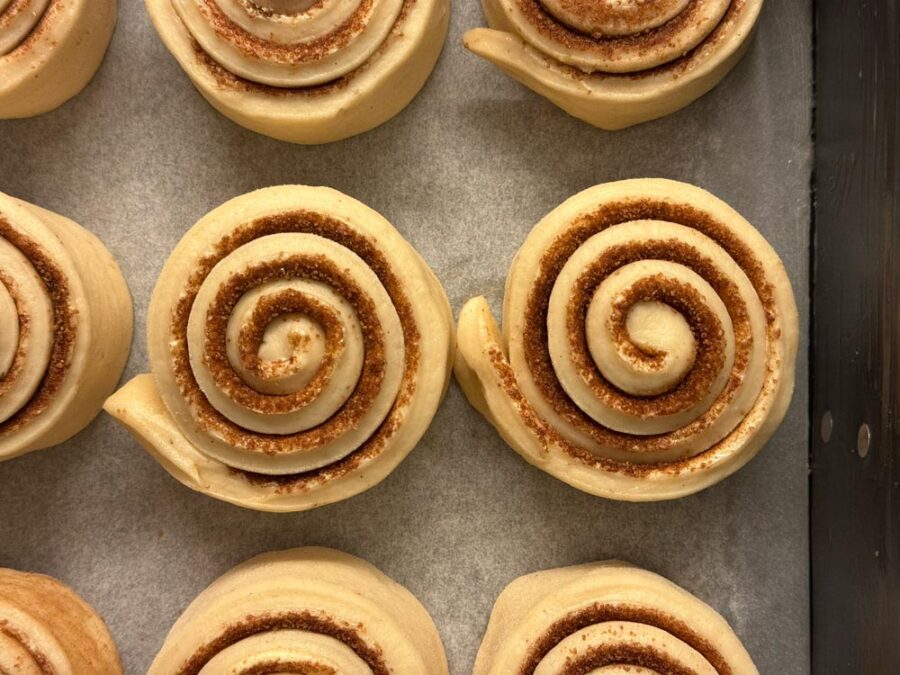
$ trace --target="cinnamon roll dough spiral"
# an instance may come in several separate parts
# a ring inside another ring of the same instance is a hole
[[[74,222],[59,215],[0,193],[0,461],[60,443],[79,432],[100,412],[103,401],[116,386],[129,352],[132,332],[132,308],[128,287],[112,255],[96,237]]]
[[[491,421],[506,441],[529,462],[581,490],[608,498],[635,501],[670,499],[696,492],[726,477],[749,461],[780,424],[792,396],[799,321],[790,283],[780,258],[758,231],[726,204],[699,188],[669,180],[641,179],[598,185],[574,196],[550,213],[533,230],[516,256],[507,279],[501,335],[484,298],[469,300],[459,317],[456,375],[470,401]]]
[[[150,302],[148,334],[151,375],[139,376],[107,401],[106,409],[128,427],[169,472],[189,487],[239,505],[260,510],[299,511],[350,497],[380,482],[401,462],[426,430],[447,387],[452,357],[452,314],[440,283],[418,254],[382,216],[350,197],[328,188],[284,186],[261,190],[233,199],[201,219],[183,238],[164,267]]]
[[[517,579],[502,592],[494,608],[474,667],[474,675],[611,675],[625,673],[719,675],[759,675],[752,659],[725,620],[712,608],[661,576],[616,560],[538,572]]]
[[[301,548],[260,555],[227,572],[200,594],[175,623],[147,675],[200,675],[271,673],[305,675],[386,675],[390,673],[414,673],[418,675],[447,675],[448,668],[440,637],[426,609],[405,589],[367,562],[345,553],[323,548]]]
[[[116,0],[0,0],[0,118],[19,118],[37,115],[56,108],[80,92],[89,82],[101,63],[112,35],[116,20]]]
[[[157,32],[203,96],[222,113],[240,125],[265,135],[290,142],[309,144],[331,142],[362,133],[385,122],[405,108],[423,86],[438,59],[449,25],[449,0],[145,0]]]
[[[489,27],[471,30],[463,37],[467,48],[497,65],[510,76],[545,97],[570,114],[600,128],[614,130],[662,117],[688,105],[714,87],[736,64],[746,49],[764,0],[482,0]]]
[[[115,645],[104,622],[85,601],[69,588],[57,580],[47,576],[0,568],[0,673],[17,675],[122,675],[122,669]]]

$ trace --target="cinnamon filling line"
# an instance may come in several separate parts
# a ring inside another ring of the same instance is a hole
[[[43,282],[54,311],[53,332],[53,342],[46,371],[37,389],[29,401],[9,418],[0,423],[0,435],[14,432],[47,409],[62,386],[68,373],[77,337],[77,310],[71,302],[69,284],[65,274],[38,243],[17,230],[4,216],[0,213],[0,237],[4,238],[27,258]],[[11,386],[14,378],[21,370],[24,354],[19,350],[9,371],[0,382],[0,397],[6,388]],[[21,302],[17,301],[20,326],[24,330],[28,330],[29,317],[23,311]],[[15,300],[15,280],[7,281],[0,279]]]
[[[227,627],[224,632],[201,648],[177,671],[176,675],[198,675],[206,664],[221,651],[245,639],[258,634],[282,630],[297,630],[315,633],[333,638],[343,643],[371,668],[373,675],[391,675],[380,647],[368,644],[362,637],[364,626],[350,626],[328,617],[306,611],[263,615],[249,616],[240,622]],[[306,670],[273,670],[249,671],[254,675],[261,673],[290,672],[300,675],[320,675],[320,671],[308,670],[309,663],[305,663]]]
[[[556,68],[563,70],[574,79],[582,79],[591,77],[640,79],[668,74],[677,77],[687,72],[730,34],[732,28],[747,8],[747,0],[733,0],[716,28],[702,41],[679,58],[657,66],[633,72],[616,73],[598,70],[587,73],[573,66],[558,61],[549,55],[541,53],[544,58]],[[598,38],[573,30],[561,23],[541,6],[538,0],[519,0],[525,16],[544,34],[554,40],[562,39],[561,44],[573,46],[609,56],[614,56],[613,45],[616,40],[631,40],[633,45],[641,45],[646,36],[655,32],[671,31],[672,22],[682,21],[681,15],[659,27],[630,36],[611,38]],[[697,0],[693,0],[692,5],[696,4]]]
[[[296,410],[308,396],[317,392],[307,387],[295,394],[280,396],[263,394],[246,385],[230,364],[226,351],[227,324],[237,302],[250,289],[272,281],[294,278],[325,282],[353,306],[359,319],[364,341],[364,361],[362,374],[351,396],[338,413],[322,425],[308,431],[287,435],[261,434],[245,430],[211,407],[205,396],[199,397],[200,389],[182,387],[182,392],[188,402],[200,411],[197,420],[203,430],[214,431],[231,445],[248,450],[271,454],[309,450],[320,447],[356,427],[368,411],[383,382],[385,353],[383,333],[372,300],[332,262],[323,256],[307,256],[294,254],[268,263],[256,265],[230,277],[229,281],[220,288],[207,314],[204,358],[218,387],[237,403],[263,414],[279,414]],[[298,308],[311,307],[304,299]],[[328,315],[316,312],[321,319]],[[335,358],[332,344],[331,359]]]
[[[322,96],[331,94],[344,88],[356,77],[364,72],[374,60],[380,56],[393,40],[402,35],[404,20],[417,0],[404,0],[402,7],[393,27],[387,38],[379,47],[370,59],[355,69],[329,82],[316,85],[300,87],[279,87],[257,82],[240,76],[228,70],[212,58],[195,40],[191,39],[195,57],[200,65],[209,73],[221,88],[237,90],[269,96]],[[214,0],[204,1],[214,4]],[[221,9],[215,9],[221,13]]]
[[[238,346],[242,367],[265,381],[278,373],[274,365],[263,361],[259,355],[267,328],[278,318],[297,313],[313,320],[323,329],[325,343],[323,359],[312,379],[303,389],[292,394],[274,397],[279,410],[292,411],[309,405],[326,387],[332,376],[338,355],[342,352],[345,342],[344,330],[339,318],[331,308],[312,297],[292,289],[260,297],[248,322],[241,327],[238,339]],[[253,407],[259,393],[251,389],[252,394],[242,399],[238,398],[238,390],[227,390],[228,382],[238,379],[231,368],[213,364],[214,355],[220,359],[221,353],[215,346],[215,331],[208,329],[207,333],[213,332],[213,342],[207,346],[207,352],[216,351],[205,360],[219,388],[227,391],[232,399],[257,412],[269,412],[263,407]],[[222,382],[216,379],[220,374],[226,377]],[[293,365],[293,357],[285,367]],[[240,382],[241,391],[247,388]],[[298,343],[295,347],[303,347]]]
[[[56,675],[56,670],[50,662],[46,655],[35,648],[26,637],[14,629],[10,627],[6,621],[0,621],[0,632],[15,642],[22,646],[40,670],[43,675]]]
[[[725,656],[718,652],[714,645],[679,619],[657,610],[624,604],[606,604],[598,603],[581,610],[574,612],[552,624],[530,649],[517,675],[532,675],[545,656],[564,639],[580,630],[596,624],[614,621],[622,621],[649,625],[663,630],[700,653],[715,669],[721,675],[734,675]],[[561,675],[583,675],[602,665],[623,664],[648,667],[658,672],[678,675],[683,672],[673,660],[657,650],[637,649],[636,645],[622,645],[587,652],[584,657],[573,660]]]
[[[568,397],[556,375],[549,352],[546,317],[552,289],[565,263],[588,238],[612,225],[637,220],[661,220],[692,227],[715,241],[743,270],[757,293],[766,315],[768,341],[777,341],[780,335],[773,289],[752,249],[725,225],[708,214],[688,205],[638,198],[603,205],[573,222],[567,231],[556,239],[540,259],[537,277],[527,300],[524,321],[523,348],[526,365],[541,395],[556,412],[606,446],[634,452],[663,450],[706,427],[727,404],[747,367],[751,342],[747,311],[733,283],[716,270],[703,265],[705,258],[688,246],[680,243],[658,242],[650,248],[653,254],[691,267],[707,280],[723,301],[732,319],[735,333],[735,360],[731,378],[713,406],[694,423],[671,433],[652,436],[634,436],[607,429],[590,418]],[[488,355],[506,396],[512,401],[522,422],[529,428],[544,448],[554,444],[574,458],[590,466],[637,477],[660,471],[675,475],[688,470],[703,469],[708,455],[724,442],[737,439],[747,431],[739,425],[725,440],[702,452],[675,461],[648,463],[619,461],[600,456],[569,441],[538,414],[520,390],[516,374],[500,347],[491,344]],[[608,261],[610,271],[635,259],[633,254],[642,247],[621,247],[622,257]],[[576,326],[583,326],[583,314],[590,299],[587,284],[576,313]],[[573,339],[580,341],[586,339],[582,329],[573,331]],[[579,348],[583,360],[589,359],[585,345]],[[767,366],[767,381],[773,376],[771,359]],[[606,383],[612,392],[619,392],[611,384]]]
[[[216,264],[233,251],[255,239],[273,234],[289,232],[317,234],[355,252],[371,268],[386,290],[399,317],[404,336],[405,364],[399,392],[386,418],[371,437],[346,457],[330,465],[310,471],[285,475],[268,475],[231,468],[232,472],[259,486],[271,488],[274,492],[290,492],[306,489],[352,471],[364,461],[378,455],[403,423],[406,409],[415,390],[420,354],[420,332],[411,303],[399,279],[375,244],[337,219],[322,214],[299,210],[260,218],[237,228],[215,245],[213,252],[199,260],[175,309],[171,320],[172,366],[182,395],[196,413],[198,420],[207,427],[226,431],[247,447],[270,453],[283,449],[296,449],[297,435],[285,437],[251,433],[235,425],[216,410],[201,391],[191,368],[186,338],[187,326],[194,300],[205,278]],[[347,424],[367,410],[366,405],[372,394],[370,387],[379,380],[383,365],[367,353],[360,384],[339,412],[325,426],[304,432],[309,447],[314,447],[314,439],[326,439],[346,428]],[[356,298],[357,306],[363,308],[360,317],[364,335],[368,336],[375,350],[380,334],[380,325],[366,322],[366,309],[361,299],[364,295],[342,283],[342,277],[331,262],[317,267],[324,280],[332,279],[338,287],[344,286],[346,299]],[[300,270],[306,275],[309,267]]]
[[[531,24],[551,40],[568,48],[592,52],[612,61],[624,49],[633,50],[637,49],[642,53],[652,52],[655,48],[664,46],[691,24],[697,22],[703,9],[704,0],[691,0],[685,10],[660,26],[630,35],[616,36],[591,35],[577,30],[561,22],[547,10],[539,0],[517,0],[523,14]],[[602,3],[589,0],[569,0],[568,5],[574,6],[580,15],[588,12],[601,14],[607,19],[614,18],[620,11],[601,7]],[[655,11],[653,7],[648,6],[639,10],[645,14]]]
[[[32,51],[36,42],[46,33],[49,24],[55,15],[59,12],[62,0],[50,0],[50,1],[40,18],[25,38],[10,51],[5,54],[0,54],[0,60],[6,57],[12,58],[25,55]],[[29,11],[28,6],[30,0],[13,0],[0,15],[0,32],[4,28],[6,21],[11,20],[18,13],[22,11]]]
[[[222,40],[232,45],[248,56],[262,60],[286,63],[298,63],[322,60],[344,47],[355,37],[365,29],[368,17],[373,7],[373,0],[361,0],[357,9],[352,16],[332,31],[313,40],[300,43],[286,44],[258,37],[237,24],[220,8],[215,0],[199,0],[199,5],[212,27]]]
[[[669,240],[612,249],[582,274],[572,299],[567,318],[568,339],[576,366],[597,397],[608,405],[634,416],[656,416],[671,415],[689,409],[705,397],[725,362],[726,345],[723,325],[694,289],[679,282],[659,275],[640,280],[627,291],[620,306],[615,309],[611,318],[615,332],[615,341],[620,345],[629,345],[637,351],[629,339],[625,325],[628,309],[639,301],[659,301],[677,310],[688,322],[697,344],[697,358],[685,378],[675,389],[656,396],[634,396],[619,389],[605,379],[589,353],[585,324],[587,310],[596,289],[609,274],[622,265],[638,260],[669,260],[684,264],[691,256],[678,254],[689,248],[676,241]],[[564,413],[589,432],[594,430],[596,423],[583,413],[575,415],[566,402]],[[746,342],[734,371],[741,375],[745,369],[750,345]],[[739,297],[731,298],[744,313],[744,321],[740,326],[749,335],[745,308]],[[643,354],[635,354],[635,360],[643,359]],[[698,273],[710,271],[694,267]]]

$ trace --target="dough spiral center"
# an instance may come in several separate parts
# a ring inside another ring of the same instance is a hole
[[[621,433],[645,436],[676,432],[692,424],[701,424],[714,443],[732,430],[739,418],[722,415],[725,409],[751,406],[762,386],[766,347],[764,312],[749,281],[730,256],[711,239],[686,226],[660,221],[632,221],[613,226],[585,241],[564,264],[553,285],[547,310],[548,348],[555,375],[568,396],[595,423]],[[737,344],[735,321],[742,340]]]
[[[227,440],[230,444],[209,444],[210,453],[234,464],[236,447],[239,454],[263,452],[282,455],[293,470],[321,467],[346,456],[372,435],[390,411],[399,391],[405,364],[404,333],[391,297],[371,268],[354,251],[319,235],[304,233],[276,233],[250,241],[222,258],[204,279],[191,306],[186,335],[192,374],[208,403],[232,425],[253,434],[264,443],[245,443],[216,421],[195,410],[198,422],[213,439]],[[284,437],[278,445],[266,445],[265,437]]]

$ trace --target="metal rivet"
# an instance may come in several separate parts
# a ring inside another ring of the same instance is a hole
[[[821,419],[820,430],[822,440],[824,443],[828,443],[832,437],[833,427],[833,417],[830,411],[826,411]]]
[[[868,424],[864,423],[859,428],[857,438],[857,452],[860,458],[865,458],[869,452],[871,440],[871,432]]]

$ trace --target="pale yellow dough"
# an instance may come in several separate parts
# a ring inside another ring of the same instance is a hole
[[[689,672],[701,675],[759,675],[749,655],[726,621],[711,607],[659,575],[615,560],[538,572],[518,578],[502,592],[495,605],[475,664],[474,675],[553,675],[564,672],[616,675],[636,672],[651,675],[655,673]]]
[[[0,193],[0,352],[0,461],[60,443],[82,430],[100,411],[103,402],[116,386],[128,356],[132,333],[132,305],[127,285],[112,255],[95,236],[69,219]]]
[[[780,424],[792,397],[798,336],[798,315],[790,282],[780,258],[758,231],[726,204],[698,187],[663,179],[638,179],[600,185],[575,195],[545,217],[529,235],[514,260],[507,279],[501,334],[483,297],[468,301],[459,315],[456,375],[470,401],[525,460],[584,492],[613,499],[640,501],[671,499],[694,493],[725,478],[751,459]]]
[[[447,675],[448,667],[440,637],[428,612],[411,593],[365,561],[345,553],[325,548],[300,548],[260,555],[238,566],[215,581],[192,602],[172,628],[147,675],[222,675],[247,672],[298,673],[313,675],[377,675],[389,673],[425,675]]]
[[[73,591],[57,580],[47,576],[0,568],[0,672],[15,675],[119,675],[123,673],[115,645],[105,624],[89,605]]]
[[[104,408],[131,430],[143,446],[177,479],[197,491],[249,508],[272,511],[301,511],[356,495],[384,479],[412,449],[428,427],[447,388],[454,349],[452,315],[442,286],[418,254],[383,217],[354,199],[328,188],[284,186],[261,190],[233,199],[205,216],[184,236],[164,267],[152,297],[148,317],[148,343],[152,375],[139,375],[108,400]],[[265,276],[250,276],[264,267]]]
[[[664,116],[681,109],[712,89],[736,64],[746,49],[764,0],[657,0],[643,5],[634,0],[572,0],[482,0],[489,28],[472,29],[463,36],[466,48],[494,63],[510,76],[545,97],[570,114],[601,129],[616,130]]]
[[[316,144],[340,140],[378,127],[404,109],[423,86],[439,57],[449,25],[449,0],[292,0],[285,2],[266,0],[253,4],[238,0],[145,0],[148,10],[160,37],[207,101],[234,122],[259,133],[293,143]]]
[[[0,0],[0,118],[19,118],[32,116],[53,110],[80,92],[89,82],[99,67],[111,38],[116,20],[116,0]]]

